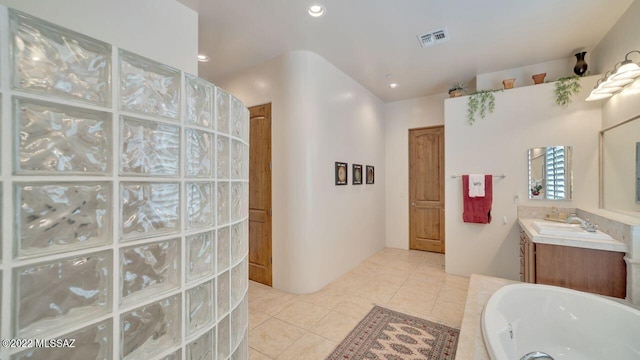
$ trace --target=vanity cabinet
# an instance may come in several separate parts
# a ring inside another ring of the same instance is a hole
[[[536,243],[534,243],[523,230],[521,233],[520,250],[521,270],[521,281],[525,282],[559,286],[581,291],[620,298],[626,298],[626,264],[624,260],[625,253],[613,251],[590,249],[576,247]]]
[[[520,281],[530,283],[535,283],[536,276],[535,261],[535,243],[528,237],[524,231],[521,231],[520,240]]]

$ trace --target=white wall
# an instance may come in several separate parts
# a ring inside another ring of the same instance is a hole
[[[445,99],[445,215],[447,248],[446,257],[446,272],[460,275],[482,274],[511,279],[519,279],[519,227],[516,220],[517,206],[514,202],[514,195],[518,195],[521,204],[535,206],[596,207],[598,199],[598,132],[601,121],[600,103],[583,102],[598,77],[582,78],[582,93],[567,107],[561,107],[555,104],[553,94],[554,84],[544,84],[513,89],[496,94],[495,112],[484,119],[478,119],[472,127],[467,124],[467,97]],[[574,200],[557,202],[540,200],[528,200],[528,175],[527,152],[528,148],[553,145],[573,145]],[[505,174],[506,178],[493,180],[493,223],[487,225],[463,223],[462,218],[462,198],[461,179],[449,176],[471,173]]]
[[[249,106],[272,102],[272,152],[273,170],[272,179],[273,209],[273,284],[275,288],[294,293],[309,293],[319,289],[384,247],[385,217],[385,144],[382,102],[359,84],[317,54],[305,51],[294,51],[222,81],[219,85],[233,93]],[[375,185],[334,186],[334,161],[349,162],[349,182],[351,183],[351,164],[374,165],[376,172]]]
[[[175,0],[4,0],[0,0],[0,4],[13,8],[87,35],[157,61],[183,70],[197,76],[198,30],[198,14]]]
[[[624,60],[626,54],[633,50],[640,50],[640,27],[637,20],[640,19],[640,1],[635,0],[623,15],[607,34],[593,51],[594,62],[601,74],[614,68],[615,64]],[[633,85],[603,103],[603,128],[623,121],[636,115],[640,114],[640,80],[637,80]],[[640,63],[640,54],[634,53],[628,57],[636,63]]]
[[[442,94],[384,104],[384,109],[386,154],[385,152],[386,175],[386,247],[409,249],[409,193],[408,185],[409,163],[408,139],[409,129],[440,125],[444,125],[444,99],[448,98],[448,94]]]

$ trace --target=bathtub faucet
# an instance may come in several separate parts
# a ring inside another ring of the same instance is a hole
[[[574,213],[573,213],[567,218],[566,223],[570,223],[577,222],[579,223],[581,228],[588,232],[596,232],[598,228],[598,225],[592,224],[589,219],[584,220],[580,218]]]
[[[523,356],[520,360],[536,360],[540,359],[555,360],[550,355],[544,352],[536,351],[527,354]]]

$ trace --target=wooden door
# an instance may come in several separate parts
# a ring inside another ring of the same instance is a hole
[[[249,279],[272,286],[272,220],[271,173],[271,103],[249,108],[250,112],[250,163],[249,186]]]
[[[444,210],[444,126],[433,127],[409,130],[409,187],[410,249],[422,250],[441,253],[445,253]]]

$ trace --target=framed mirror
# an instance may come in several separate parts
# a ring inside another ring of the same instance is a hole
[[[636,217],[640,217],[640,114],[600,131],[600,207],[605,209],[624,213]]]
[[[552,200],[568,200],[572,199],[572,146],[552,146],[550,147],[542,147],[532,148],[528,150],[529,188],[529,199]]]
[[[636,203],[640,203],[640,142],[636,142],[636,160],[635,164],[636,174]]]

